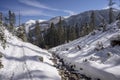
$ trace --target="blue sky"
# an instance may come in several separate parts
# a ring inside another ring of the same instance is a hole
[[[58,16],[68,16],[76,14],[89,10],[93,10],[107,8],[108,4],[108,0],[0,0],[0,12],[4,12],[2,13],[7,14],[8,10],[14,11],[18,17],[18,13],[20,12],[21,16],[21,22],[25,22],[31,19],[37,20],[38,19],[47,20],[53,17]],[[116,5],[115,6],[116,8],[119,3],[120,2],[115,2],[118,4]],[[117,1],[119,0],[115,0]]]

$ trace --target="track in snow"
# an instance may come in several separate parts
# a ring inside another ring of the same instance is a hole
[[[24,48],[22,45],[22,44],[17,43],[17,45],[15,44],[11,44],[13,47],[12,51],[11,49],[10,51],[7,55],[3,54],[6,60],[5,64],[6,63],[8,64],[4,66],[6,68],[2,70],[2,76],[1,74],[0,79],[5,80],[18,80],[16,79],[21,76],[18,76],[20,74],[18,73],[26,74],[20,77],[22,77],[23,80],[25,78],[23,77],[30,79],[28,80],[33,80],[29,69],[27,64],[25,55]],[[27,76],[26,73],[26,71],[27,72]]]

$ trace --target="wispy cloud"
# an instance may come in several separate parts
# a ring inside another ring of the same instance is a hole
[[[19,15],[19,13],[23,16],[42,16],[53,17],[53,15],[45,13],[42,9],[40,10],[35,8],[31,8],[23,6],[17,6],[13,7],[15,6],[8,6],[10,5],[6,6],[6,8],[14,12],[15,12],[16,15]],[[2,12],[4,12],[6,15],[7,11],[6,10]]]
[[[31,9],[32,10],[25,10],[17,11],[19,10],[15,11],[16,14],[20,14],[19,13],[23,16],[34,16],[32,15],[37,16],[41,16],[39,15],[44,16],[54,17],[51,15],[46,14],[39,10],[35,10]]]
[[[70,10],[64,10],[53,8],[43,4],[36,0],[19,0],[19,2],[24,4],[27,5],[38,8],[46,9],[49,10],[58,11],[62,12],[67,13],[70,15],[72,15],[76,13]]]
[[[56,10],[57,12],[57,9],[52,8],[40,3],[36,0],[19,0],[19,2],[24,4],[38,8],[41,8],[51,10]]]

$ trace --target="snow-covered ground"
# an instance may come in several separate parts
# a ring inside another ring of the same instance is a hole
[[[92,80],[120,80],[120,46],[116,45],[118,46],[113,47],[110,45],[110,41],[113,36],[120,34],[120,30],[116,24],[119,21],[117,21],[113,23],[112,24],[107,26],[107,31],[103,32],[103,31],[96,30],[95,32],[97,33],[95,35],[91,35],[91,33],[88,35],[84,37],[78,39],[66,44],[58,46],[49,50],[54,52],[61,58],[63,58],[64,62],[68,65],[77,65],[74,68],[80,72],[80,73],[92,78]],[[97,46],[98,43],[102,43],[105,49],[95,50],[95,48],[100,49]],[[79,49],[78,45],[79,45],[81,49]]]
[[[4,50],[2,46],[0,46],[0,54],[4,57],[0,58],[1,63],[2,61],[3,67],[4,68],[0,68],[0,80],[60,80],[60,77],[56,68],[52,66],[54,64],[48,59],[51,58],[51,54],[46,51],[41,49],[36,46],[32,45],[33,44],[23,42],[16,37],[11,35],[6,29],[5,32],[6,38],[7,40],[6,47]],[[39,60],[39,57],[43,57],[43,62]]]

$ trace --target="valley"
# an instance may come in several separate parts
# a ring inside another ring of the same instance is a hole
[[[0,5],[0,80],[120,80],[120,5],[120,0],[62,0],[54,0],[50,1],[46,0],[1,0]]]

